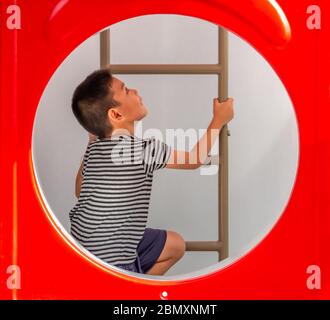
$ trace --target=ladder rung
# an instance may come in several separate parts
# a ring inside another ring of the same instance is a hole
[[[109,64],[108,67],[111,68],[111,72],[115,74],[216,74],[220,75],[222,68],[220,64],[198,64],[194,65],[190,64],[143,64],[139,65],[135,64]]]
[[[219,241],[187,241],[186,244],[186,251],[217,251],[219,252],[222,247],[222,243]]]

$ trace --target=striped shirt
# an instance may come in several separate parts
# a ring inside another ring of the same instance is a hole
[[[83,158],[82,182],[79,199],[69,213],[71,225],[71,234],[79,243],[97,257],[108,263],[113,265],[134,263],[137,255],[137,246],[143,236],[146,226],[154,171],[165,167],[170,157],[171,147],[165,143],[154,138],[142,139],[132,135],[122,134],[103,139],[98,139],[89,144]]]

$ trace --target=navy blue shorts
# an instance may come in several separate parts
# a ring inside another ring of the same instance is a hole
[[[130,264],[126,264],[116,265],[116,267],[135,272],[140,273],[144,273],[148,272],[157,261],[165,245],[166,240],[167,236],[167,231],[160,229],[146,228],[143,236],[137,247],[137,257],[135,261]]]

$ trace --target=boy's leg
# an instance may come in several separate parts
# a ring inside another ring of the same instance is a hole
[[[146,274],[153,275],[162,275],[172,267],[177,261],[181,259],[185,252],[186,247],[185,242],[181,235],[176,232],[172,231],[167,231],[167,236],[165,244],[163,249],[156,263],[150,268]]]

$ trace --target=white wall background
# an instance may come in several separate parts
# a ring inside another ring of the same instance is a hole
[[[224,263],[231,261],[248,251],[266,235],[276,222],[287,204],[296,174],[298,158],[298,130],[292,104],[284,87],[274,71],[258,52],[243,40],[230,32],[229,37],[229,96],[234,97],[235,118],[229,125],[231,136],[229,140],[229,223],[230,259]],[[38,178],[45,197],[50,207],[65,229],[70,230],[68,213],[76,201],[74,194],[75,177],[88,141],[87,134],[78,124],[71,111],[70,101],[75,87],[90,73],[99,67],[99,34],[95,34],[74,50],[57,70],[47,86],[37,111],[33,135],[33,154]],[[217,26],[208,22],[190,17],[174,15],[151,15],[127,20],[111,26],[111,63],[217,63]],[[217,240],[217,175],[202,176],[199,171],[165,169],[155,172],[148,227],[176,230],[187,240]],[[140,123],[143,132],[150,128],[160,128],[165,135],[165,128],[206,129],[212,115],[212,99],[217,96],[217,76],[155,75],[117,75],[130,87],[137,88],[149,110],[149,115]],[[216,267],[218,255],[213,252],[188,252],[165,276],[171,276],[193,272],[211,266]],[[215,145],[213,152],[218,152]]]

